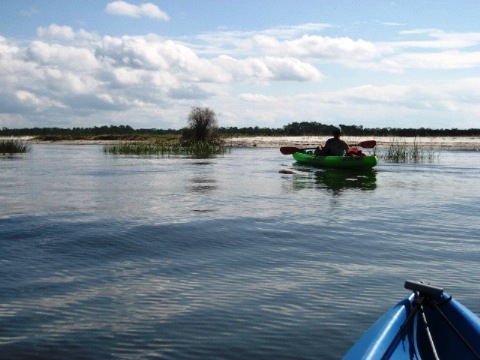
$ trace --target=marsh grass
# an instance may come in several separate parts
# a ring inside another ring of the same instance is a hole
[[[17,153],[26,153],[30,151],[31,151],[31,146],[28,142],[20,140],[13,139],[10,139],[6,140],[0,140],[0,153],[6,154]]]
[[[404,142],[399,142],[394,139],[389,146],[384,154],[380,155],[383,160],[391,162],[404,163],[409,163],[432,162],[438,158],[439,154],[431,148],[429,148],[422,146],[416,140],[410,145]]]
[[[117,144],[105,145],[104,150],[105,153],[116,155],[158,155],[162,156],[169,155],[190,155],[198,157],[207,157],[215,155],[224,154],[227,150],[223,144],[204,142],[197,142],[189,144],[154,142],[122,142]]]

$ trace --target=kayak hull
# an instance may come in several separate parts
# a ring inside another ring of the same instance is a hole
[[[293,158],[298,162],[302,164],[306,164],[321,167],[333,168],[352,169],[370,169],[377,165],[378,161],[377,156],[316,156],[312,153],[308,153],[303,151],[299,151],[294,153],[293,154]]]
[[[425,316],[424,318],[418,306],[418,299],[419,293],[412,293],[384,314],[358,341],[345,356],[343,360],[376,359],[435,359],[434,350],[439,359],[477,359],[480,352],[480,319],[464,306],[444,293],[433,301],[436,305],[429,304],[421,306]]]

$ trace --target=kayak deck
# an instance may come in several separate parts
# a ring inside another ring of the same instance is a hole
[[[298,162],[302,164],[306,164],[323,167],[337,168],[350,169],[368,169],[372,168],[377,165],[378,161],[377,157],[372,155],[366,156],[316,156],[312,151],[301,150],[303,151],[298,151],[292,154],[294,159]]]
[[[480,359],[480,319],[474,314],[454,299],[444,293],[442,289],[416,282],[407,282],[405,287],[415,291],[384,314],[360,339],[350,350],[344,358],[346,360],[357,359]]]

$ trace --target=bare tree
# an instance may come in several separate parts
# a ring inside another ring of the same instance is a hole
[[[188,128],[184,129],[182,136],[182,140],[187,143],[196,142],[218,142],[219,139],[218,134],[218,121],[215,112],[207,107],[193,107],[188,117]]]

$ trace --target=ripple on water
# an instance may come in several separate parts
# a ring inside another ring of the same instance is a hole
[[[21,165],[9,160],[6,186],[0,189],[0,353],[8,359],[60,359],[71,358],[132,359],[273,359],[338,359],[355,340],[387,308],[407,294],[402,288],[404,279],[424,279],[441,286],[475,312],[480,313],[478,302],[480,277],[478,270],[479,243],[478,210],[478,161],[470,157],[469,164],[448,163],[414,165],[380,164],[374,173],[362,176],[315,169],[304,171],[278,155],[278,149],[244,149],[210,160],[111,157],[91,148],[41,147],[35,154],[35,161],[24,158]],[[278,174],[278,170],[289,166],[295,174]],[[39,193],[39,201],[31,202],[33,194]]]

